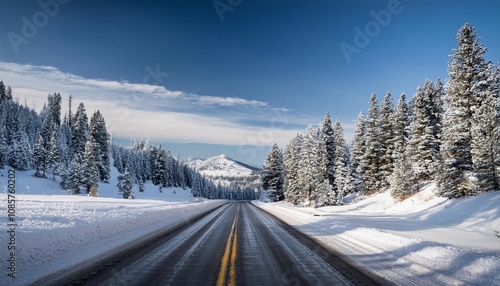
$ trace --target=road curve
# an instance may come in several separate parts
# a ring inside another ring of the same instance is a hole
[[[125,256],[107,265],[96,266],[94,270],[84,276],[65,281],[65,285],[379,285],[365,275],[350,268],[348,275],[344,275],[332,267],[332,263],[327,261],[316,253],[327,250],[317,245],[311,248],[311,241],[306,242],[270,215],[258,209],[247,202],[239,202],[224,205],[195,222],[172,233],[161,240],[153,243],[142,251]],[[327,260],[334,259],[330,253]]]

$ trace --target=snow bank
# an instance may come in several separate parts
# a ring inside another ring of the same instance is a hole
[[[253,201],[255,205],[269,212],[308,235],[312,236],[328,247],[344,256],[346,260],[398,285],[500,285],[500,240],[494,236],[494,230],[500,230],[500,192],[489,193],[468,199],[450,200],[434,197],[432,185],[418,194],[402,202],[396,203],[387,192],[368,197],[356,198],[348,205],[334,207],[312,208],[295,207],[283,202],[269,204]]]
[[[23,285],[52,272],[68,267],[73,267],[85,261],[92,260],[104,253],[119,249],[131,241],[146,237],[150,233],[176,225],[190,219],[203,212],[222,205],[225,201],[206,201],[198,203],[182,204],[143,200],[131,200],[99,198],[88,198],[65,196],[51,196],[26,195],[20,196],[19,219],[17,234],[17,277],[12,285]],[[5,226],[1,225],[0,231],[6,231]],[[5,252],[1,257],[7,257]]]

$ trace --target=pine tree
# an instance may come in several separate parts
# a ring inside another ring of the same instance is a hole
[[[104,182],[108,182],[110,175],[110,169],[109,146],[109,135],[107,131],[105,120],[99,111],[96,111],[92,116],[90,122],[89,130],[90,138],[92,138],[95,149],[94,148],[96,166],[99,174],[99,179]]]
[[[326,163],[325,167],[327,178],[330,183],[330,185],[334,186],[335,174],[335,168],[334,164],[335,158],[335,147],[336,149],[335,142],[334,131],[332,127],[332,123],[331,118],[329,112],[325,116],[324,120],[320,127],[321,139],[324,143],[323,144],[325,149],[322,155],[327,157],[321,157],[323,164]]]
[[[5,132],[5,127],[2,125],[0,125],[0,169],[3,169],[5,164],[6,164],[7,158],[7,152],[5,136],[6,130]]]
[[[67,120],[68,118],[67,124],[68,126],[72,126],[73,115],[72,112],[72,95],[69,95],[68,102],[68,115]]]
[[[433,138],[431,146],[430,146],[435,166],[436,165],[442,165],[442,159],[440,154],[441,138],[442,116],[442,85],[439,78],[434,86],[431,81],[427,80],[424,85],[424,97],[427,103],[426,111],[428,115],[428,123],[431,129],[430,133],[431,133]],[[435,176],[435,172],[431,175]]]
[[[154,175],[156,172],[156,161],[158,153],[158,148],[154,146],[149,146],[149,162],[150,168],[149,166],[150,172],[150,179],[153,180]]]
[[[43,148],[48,151],[50,148],[50,142],[52,134],[54,131],[59,129],[61,124],[60,113],[61,115],[61,96],[57,93],[52,94],[48,94],[48,103],[42,112],[43,117],[44,117],[41,130],[39,135],[43,138],[42,145]]]
[[[317,154],[315,149],[316,145],[315,131],[310,124],[307,129],[303,144],[301,150],[299,163],[298,167],[298,180],[300,189],[298,194],[302,201],[310,202],[311,198],[311,194],[316,187],[314,183],[315,181],[313,176],[314,172],[313,167],[316,161],[315,155]]]
[[[123,174],[125,171],[125,165],[123,161],[123,157],[124,157],[123,153],[123,149],[122,147],[117,145],[113,145],[112,148],[113,165],[117,170],[118,172]]]
[[[29,141],[28,136],[25,131],[17,131],[13,136],[12,143],[8,155],[8,159],[9,165],[16,169],[22,171],[31,169],[31,157],[32,159],[31,149]]]
[[[328,190],[333,190],[333,185],[334,181],[330,182],[329,175],[334,175],[334,165],[330,166],[330,159],[333,158],[334,154],[330,157],[328,154],[327,141],[324,133],[320,131],[317,135],[315,162],[312,167],[313,176],[314,180],[313,185],[317,187],[312,190],[311,195],[311,201],[313,201],[315,207],[322,206],[329,203],[329,197],[332,193]],[[327,187],[319,187],[326,182],[331,186]],[[333,133],[332,136],[333,139]]]
[[[0,104],[3,102],[7,101],[11,101],[13,99],[12,90],[10,86],[9,85],[6,89],[4,82],[3,84],[3,81],[0,81]]]
[[[181,180],[179,170],[180,167],[179,162],[176,157],[170,156],[171,160],[170,162],[171,174],[172,181],[173,187],[181,187]]]
[[[194,171],[193,170],[191,174],[192,180],[191,193],[192,193],[194,197],[202,197],[203,187],[202,178],[200,174]]]
[[[80,103],[76,112],[72,120],[71,131],[70,153],[72,158],[77,154],[83,157],[85,149],[85,144],[89,137],[89,130],[88,119],[85,108],[83,103]]]
[[[377,98],[374,93],[370,98],[370,105],[368,117],[367,121],[366,140],[366,152],[364,158],[365,171],[364,174],[364,180],[366,191],[370,192],[379,191],[381,186],[380,161],[380,151],[379,130],[378,117],[379,113],[378,109]]]
[[[443,121],[442,123],[443,111],[443,104],[444,92],[443,85],[439,77],[435,84],[433,89],[429,87],[428,89],[434,91],[430,96],[430,100],[431,104],[430,109],[430,123],[433,129],[433,133],[435,140],[435,144],[434,148],[439,157],[442,165],[441,150],[442,127]]]
[[[27,135],[22,121],[21,122],[22,116],[20,116],[20,106],[16,103],[3,103],[9,105],[9,113],[5,120],[6,125],[7,143],[8,148],[7,153],[7,161],[10,166],[18,170],[28,170],[31,166],[31,147],[29,143],[29,139]]]
[[[94,196],[94,197],[98,196],[98,187],[99,175],[95,160],[95,151],[94,144],[92,138],[86,142],[85,149],[84,161],[83,170],[83,184],[86,188],[86,193],[90,196]]]
[[[66,122],[68,121],[64,121],[59,129],[58,134],[57,142],[59,147],[60,155],[60,167],[63,169],[68,168],[71,162],[70,145],[72,135],[71,132],[71,126]]]
[[[298,134],[290,142],[285,148],[283,157],[284,165],[284,193],[286,201],[295,204],[301,201],[300,194],[299,172],[299,168],[300,154],[303,143],[303,139],[302,135]]]
[[[271,167],[272,171],[275,175],[270,181],[270,188],[275,191],[275,196],[277,201],[284,200],[283,187],[283,155],[281,150],[275,143],[272,148],[273,149],[273,164],[269,167]]]
[[[404,151],[397,153],[395,160],[394,167],[394,171],[390,178],[391,190],[391,195],[395,198],[401,198],[405,195],[410,193],[414,191],[415,179],[412,165],[410,159],[409,148]]]
[[[318,195],[314,200],[314,207],[319,207],[327,205],[332,205],[337,201],[329,197],[332,196],[337,193],[333,190],[333,188],[328,179],[325,178],[323,181],[318,184],[316,188],[317,188],[316,192],[323,195]]]
[[[159,186],[159,191],[161,194],[162,190],[162,187],[166,186],[165,178],[166,170],[166,159],[165,161],[166,154],[165,150],[160,146],[159,145],[154,165],[155,165],[154,170],[155,173],[153,175],[152,183],[157,186]]]
[[[499,73],[495,71],[495,67],[490,63],[485,69],[483,74],[478,75],[485,79],[480,81],[475,84],[474,89],[481,104],[475,108],[472,118],[472,130],[471,153],[473,165],[473,169],[476,177],[476,191],[481,192],[485,191],[498,190],[499,186],[499,177],[498,173],[500,157],[500,148],[498,144],[500,137],[498,126],[500,124],[499,117],[499,96],[500,84]]]
[[[310,198],[316,207],[328,204],[334,204],[334,200],[330,198],[333,194],[328,190],[333,190],[335,187],[335,180],[336,176],[335,171],[335,138],[331,120],[330,114],[326,113],[324,120],[316,131],[315,137],[316,144],[315,148],[316,152],[312,166],[312,174],[313,180],[312,185],[315,186],[311,191]],[[331,187],[318,187],[326,181]]]
[[[344,195],[344,191],[346,187],[347,181],[346,182],[347,170],[346,153],[345,151],[346,147],[346,143],[344,138],[343,129],[340,123],[340,121],[336,121],[334,128],[335,148],[335,159],[334,163],[335,173],[336,174],[335,178],[334,191],[335,197],[330,197],[330,204],[343,204],[342,199]]]
[[[366,153],[366,127],[364,113],[361,111],[358,116],[354,133],[353,141],[351,145],[351,149],[350,158],[351,165],[350,169],[351,183],[352,187],[355,192],[364,193],[365,191],[364,178],[365,166],[364,157]]]
[[[184,170],[184,165],[181,161],[179,164],[179,157],[176,162],[177,162],[177,171],[179,182],[179,186],[184,190],[185,190],[187,185],[186,184],[186,180]]]
[[[50,169],[52,169],[53,178],[54,180],[56,175],[60,175],[61,167],[61,161],[59,147],[60,146],[58,141],[59,135],[60,134],[56,131],[55,130],[52,134],[50,142],[50,147],[48,157],[48,165]]]
[[[1,103],[7,100],[7,95],[5,85],[2,80],[1,82],[0,80],[0,103]]]
[[[132,176],[128,169],[126,169],[124,174],[121,174],[117,177],[118,181],[117,187],[118,187],[120,193],[124,199],[132,199],[133,197],[133,189]]]
[[[43,148],[48,149],[48,147],[50,143],[50,137],[52,133],[55,129],[53,125],[52,126],[52,121],[50,116],[46,115],[43,121],[41,130],[40,131],[39,135],[42,139],[41,143]],[[38,139],[37,137],[37,141],[38,143]]]
[[[165,159],[165,165],[164,182],[163,187],[171,187],[175,184],[172,183],[174,182],[172,166],[172,157],[171,157],[169,152],[166,152]]]
[[[46,177],[45,173],[47,168],[49,152],[48,151],[44,146],[45,145],[43,137],[39,134],[37,143],[35,146],[33,155],[34,159],[34,166],[36,170],[35,176],[40,177]]]
[[[140,180],[138,182],[138,191],[140,192],[144,192],[145,188],[144,181]]]
[[[20,119],[19,111],[20,107],[18,103],[12,102],[4,102],[3,105],[5,108],[5,121],[6,134],[5,132],[6,145],[11,147],[13,145],[14,137],[17,136],[21,136],[21,134],[24,130],[24,127]],[[8,165],[11,165],[10,161]],[[21,138],[16,138],[19,140]]]
[[[353,183],[353,176],[354,172],[353,171],[352,166],[350,163],[350,161],[348,161],[347,168],[346,178],[345,180],[346,182],[344,186],[343,193],[345,195],[350,194],[355,192],[355,187]],[[351,158],[351,156],[349,152],[348,158]]]
[[[268,192],[268,196],[271,201],[279,201],[284,199],[283,190],[283,156],[282,152],[275,142],[271,148],[267,156],[261,175],[262,189]]]
[[[187,164],[183,164],[183,168],[182,166],[183,172],[183,176],[185,181],[185,185],[187,188],[191,188],[192,184],[191,170],[188,166]]]
[[[444,163],[443,170],[439,179],[440,195],[448,197],[459,197],[472,194],[474,192],[473,184],[470,179],[470,175],[473,168],[471,151],[472,131],[472,119],[473,113],[481,104],[477,97],[474,87],[480,78],[479,76],[483,71],[485,65],[483,56],[486,50],[479,42],[475,29],[467,23],[457,32],[458,49],[454,49],[451,57],[451,62],[448,67],[449,77],[446,88],[446,94],[444,98],[444,109],[441,153]]]
[[[409,112],[405,94],[403,93],[400,97],[395,111],[394,113],[392,127],[393,125],[393,133],[394,135],[392,145],[394,149],[392,156],[393,158],[394,165],[397,158],[405,151],[409,136],[408,132],[409,122]]]
[[[80,186],[83,180],[83,159],[81,154],[76,153],[72,160],[68,169],[63,175],[63,179],[60,184],[71,193],[80,193]]]
[[[9,100],[13,100],[12,88],[9,85],[6,92],[6,99]]]
[[[426,81],[424,89],[419,87],[414,97],[414,117],[410,126],[411,134],[411,138],[409,142],[410,153],[413,163],[413,169],[416,181],[427,181],[433,179],[439,165],[440,165],[438,150],[434,149],[437,146],[436,139],[433,133],[434,132],[433,127],[431,124],[431,116],[430,107],[432,104],[428,95],[433,93],[433,85],[428,81]]]
[[[380,183],[381,187],[387,187],[388,185],[389,176],[392,174],[393,166],[393,159],[392,155],[394,151],[394,146],[392,145],[394,138],[393,118],[394,108],[393,103],[392,96],[389,91],[384,98],[382,102],[380,107],[379,122],[379,142],[380,150],[379,148],[380,156],[379,166],[380,170]]]
[[[62,98],[60,94],[59,93],[55,93],[52,95],[49,94],[48,99],[48,104],[49,116],[51,120],[51,125],[52,125],[54,129],[59,128],[61,124],[61,104]]]

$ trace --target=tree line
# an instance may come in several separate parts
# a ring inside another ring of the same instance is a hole
[[[49,94],[47,100],[39,113],[32,108],[13,99],[13,90],[0,81],[0,169],[7,165],[18,170],[35,170],[35,176],[42,178],[50,176],[54,179],[59,178],[62,187],[72,193],[80,193],[83,189],[89,196],[98,196],[99,183],[109,184],[111,157],[113,161],[113,165],[119,172],[117,189],[124,198],[132,198],[135,187],[140,192],[144,192],[144,185],[148,180],[158,187],[159,193],[164,188],[176,187],[190,188],[193,196],[211,199],[231,199],[250,200],[255,198],[255,189],[230,186],[226,187],[214,183],[172,156],[161,146],[150,146],[147,142],[137,141],[130,147],[125,147],[111,143],[105,120],[99,110],[95,111],[89,119],[83,102],[78,105],[74,114],[72,108],[72,95],[69,96],[68,111],[61,119],[61,108],[62,98],[59,93]]]
[[[403,199],[431,183],[437,183],[437,195],[452,198],[471,196],[484,192],[499,190],[500,178],[500,118],[500,68],[484,58],[487,49],[480,43],[474,27],[467,23],[457,31],[458,48],[453,50],[448,67],[449,77],[444,85],[439,78],[434,83],[427,80],[419,87],[411,100],[407,101],[405,94],[401,95],[395,107],[389,91],[379,105],[376,93],[370,96],[368,114],[362,111],[358,114],[353,140],[350,144],[346,144],[339,120],[332,127],[331,116],[327,113],[323,122],[316,128],[309,126],[304,134],[298,134],[282,150],[274,143],[266,159],[261,177],[261,186],[272,200],[285,200],[292,203],[302,203],[317,206],[342,204],[342,197],[349,193],[370,194],[389,189],[394,198]]]
[[[61,121],[61,103],[62,99],[59,93],[49,94],[47,102],[39,113],[26,105],[21,105],[17,100],[13,100],[11,87],[5,88],[4,82],[0,80],[0,169],[7,165],[18,170],[28,170],[35,169],[35,176],[46,178],[51,172],[53,180],[58,175],[61,179],[61,186],[74,193],[79,193],[82,186],[89,195],[97,196],[98,181],[107,183],[110,175],[109,164],[109,136],[107,132],[104,118],[99,111],[95,111],[89,120],[83,103],[79,104],[74,115],[71,108],[72,97],[69,98],[69,110]]]
[[[255,191],[251,188],[243,188],[236,186],[225,186],[221,184],[216,184],[211,180],[174,157],[160,145],[156,146],[151,145],[146,141],[134,141],[131,147],[125,147],[114,144],[112,147],[113,164],[121,174],[118,178],[118,185],[120,193],[126,198],[133,196],[133,185],[136,184],[139,192],[144,192],[144,185],[147,181],[151,181],[157,187],[160,193],[166,188],[179,187],[183,189],[189,188],[194,197],[200,197],[212,199],[251,200],[255,199]]]

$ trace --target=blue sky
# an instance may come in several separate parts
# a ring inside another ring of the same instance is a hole
[[[39,108],[49,92],[59,92],[64,96],[72,94],[76,102],[85,101],[89,114],[94,108],[102,111],[116,137],[150,138],[154,142],[162,142],[176,154],[206,157],[223,153],[242,161],[261,164],[270,146],[275,141],[282,146],[298,132],[302,132],[308,124],[318,125],[327,111],[343,124],[347,138],[351,136],[355,118],[360,110],[367,108],[369,95],[374,92],[381,98],[390,90],[396,100],[403,91],[411,98],[417,86],[427,79],[447,78],[447,66],[452,49],[457,46],[455,39],[457,30],[466,22],[474,26],[488,51],[486,58],[496,63],[500,60],[500,1],[421,1],[399,0],[355,1],[266,0],[168,1],[42,0],[38,1],[10,0],[0,2],[0,80],[13,87],[15,97]],[[348,56],[340,49],[341,44],[353,47],[356,51]]]

